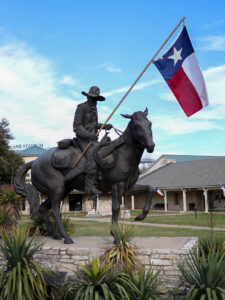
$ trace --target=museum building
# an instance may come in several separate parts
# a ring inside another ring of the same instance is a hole
[[[154,192],[150,210],[179,211],[184,212],[196,210],[207,212],[211,209],[218,211],[225,211],[225,198],[220,185],[225,185],[225,156],[203,156],[181,155],[162,155],[141,175],[137,183],[139,185],[150,185],[158,188],[163,192],[164,196],[160,196]],[[93,203],[86,194],[74,189],[64,201],[63,206],[63,212],[74,211],[86,211],[90,214],[95,212],[93,208]],[[140,189],[126,197],[122,197],[121,205],[127,209],[142,209],[146,200],[147,194]],[[99,195],[97,203],[97,212],[102,215],[111,215],[111,193]],[[47,150],[43,148],[35,145],[24,150],[17,151],[23,158],[25,163],[33,160]],[[29,207],[27,201],[23,201],[23,212],[29,214]],[[30,170],[27,174],[26,181],[30,183]],[[41,202],[45,199],[41,194]]]

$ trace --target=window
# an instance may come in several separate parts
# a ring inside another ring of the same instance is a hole
[[[179,193],[175,193],[174,195],[175,199],[174,197],[174,203],[175,205],[179,205]]]

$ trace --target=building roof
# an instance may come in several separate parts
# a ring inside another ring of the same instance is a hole
[[[23,150],[17,151],[18,154],[22,156],[38,156],[47,151],[46,149],[36,145],[35,145],[33,146],[32,146],[28,148]]]
[[[138,180],[137,184],[147,185],[147,184],[164,189],[189,188],[197,188],[217,186],[217,187],[221,184],[225,184],[225,158],[212,158],[210,159],[200,160],[171,163],[164,166],[144,176]]]
[[[225,158],[225,156],[211,156],[195,155],[183,155],[169,154],[165,154],[161,156],[160,157],[159,159],[163,157],[171,160],[175,160],[177,162],[182,162],[191,161],[202,160],[216,158]]]

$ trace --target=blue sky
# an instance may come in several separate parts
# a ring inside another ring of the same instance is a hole
[[[77,103],[85,101],[85,97],[81,95],[81,90],[88,91],[90,86],[97,85],[106,97],[106,101],[98,104],[99,121],[104,121],[147,63],[182,17],[186,16],[186,25],[204,75],[211,105],[189,118],[185,115],[154,65],[150,66],[137,85],[120,107],[110,122],[119,129],[125,129],[128,120],[121,117],[119,113],[130,113],[148,108],[153,127],[154,140],[156,144],[155,153],[149,157],[155,158],[164,153],[178,154],[225,155],[225,2],[221,0],[215,1],[161,1],[126,0],[122,1],[93,0],[61,1],[13,1],[1,1],[0,20],[0,118],[4,117],[9,120],[11,130],[15,138],[11,145],[22,144],[43,143],[45,147],[54,146],[59,139],[73,137],[72,124]],[[164,50],[170,45],[175,35]],[[111,136],[116,137],[112,131]]]

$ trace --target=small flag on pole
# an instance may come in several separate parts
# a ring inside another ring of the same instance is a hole
[[[178,101],[185,113],[188,117],[195,113],[204,107],[208,105],[208,99],[207,92],[203,76],[196,56],[185,26],[184,25],[181,31],[176,39],[168,50],[158,59],[154,61],[155,66],[156,66],[168,85]]]
[[[164,193],[158,188],[157,187],[156,191],[159,196],[164,197]]]
[[[223,197],[225,197],[225,187],[224,186],[220,184],[220,188],[222,189],[223,193]]]

